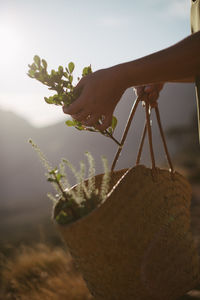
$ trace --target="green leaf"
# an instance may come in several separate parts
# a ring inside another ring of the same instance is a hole
[[[49,104],[55,104],[55,102],[52,96],[48,97],[50,98],[44,97],[45,102]]]
[[[63,75],[63,68],[64,67],[60,66],[58,68],[58,73],[61,75]]]
[[[118,122],[116,117],[114,115],[112,118],[112,122],[111,126],[113,130],[114,131],[117,125],[117,121]]]
[[[57,105],[62,105],[62,95],[59,94],[58,96],[57,94],[53,96],[54,103]],[[59,91],[59,89],[56,90]]]
[[[76,121],[74,120],[68,120],[64,123],[68,126],[71,127],[72,126],[76,126]]]
[[[37,69],[37,67],[35,63],[33,63],[30,65],[29,63],[28,67],[32,70],[36,71]]]
[[[62,76],[63,75],[58,72],[56,72],[54,76],[53,74],[53,79],[56,83],[60,83],[61,78]]]
[[[47,181],[50,182],[56,182],[56,179],[50,178],[48,178]]]
[[[63,80],[62,83],[63,87],[66,87],[67,88],[69,84],[69,81],[67,81]]]
[[[60,173],[59,172],[56,176],[57,181],[61,181],[59,180],[65,176]]]
[[[113,134],[113,130],[112,127],[110,127],[107,129],[110,134],[112,135]]]
[[[82,72],[82,76],[84,77],[84,76],[88,75],[88,69],[89,68],[85,67]]]
[[[58,169],[56,168],[52,169],[54,170],[49,171],[50,176],[51,175],[56,174],[58,173]]]
[[[28,72],[28,75],[33,78],[34,78],[35,72],[35,71],[30,69]]]
[[[84,68],[82,72],[82,75],[83,77],[91,73],[92,73],[91,65],[89,66]]]
[[[76,129],[81,130],[85,130],[85,126],[84,128],[81,123],[78,121],[73,119],[71,120],[67,120],[65,123],[66,125],[70,127],[74,126]]]
[[[62,211],[56,216],[56,220],[58,224],[63,225],[67,224],[73,221],[73,216],[69,215],[63,211]]]
[[[47,64],[46,60],[42,59],[42,64],[45,69],[47,69]]]
[[[68,65],[69,72],[72,73],[75,67],[74,63],[72,62],[71,61]]]
[[[68,79],[69,76],[67,72],[64,72],[63,75],[65,77]]]
[[[34,59],[34,61],[38,67],[40,67],[41,61],[39,56],[37,55],[35,55],[33,59]]]
[[[56,72],[53,68],[51,71],[51,77],[55,76],[56,74]]]
[[[86,128],[81,125],[76,125],[75,128],[81,131],[84,130],[86,130],[84,129]]]
[[[73,80],[73,76],[71,75],[69,75],[69,81],[71,84]]]

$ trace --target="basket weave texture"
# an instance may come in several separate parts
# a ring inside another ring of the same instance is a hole
[[[109,194],[107,199],[101,206],[85,217],[69,225],[63,226],[57,225],[91,292],[97,300],[130,300],[134,299],[141,300],[154,299],[171,300],[176,299],[195,287],[199,282],[199,258],[190,231],[190,210],[191,188],[185,178],[176,172],[172,178],[170,172],[166,170],[157,169],[156,179],[152,177],[152,170],[140,165],[131,169],[119,180],[126,170],[117,171],[113,173],[112,184],[117,183]],[[96,181],[98,185],[102,175],[98,175]]]

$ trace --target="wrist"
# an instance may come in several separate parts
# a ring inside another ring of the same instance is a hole
[[[111,67],[113,74],[114,77],[115,75],[115,79],[118,84],[124,91],[130,87],[139,86],[146,83],[145,80],[143,83],[143,79],[144,73],[142,75],[141,72],[144,68],[144,65],[142,61],[139,59],[133,61],[127,62],[113,66],[114,67]]]
[[[127,63],[123,63],[121,64],[115,65],[109,68],[108,69],[110,73],[111,78],[113,78],[114,83],[115,87],[116,87],[120,90],[124,92],[124,91],[132,85],[129,84],[127,71],[125,65]]]

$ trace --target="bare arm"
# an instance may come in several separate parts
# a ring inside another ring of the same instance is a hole
[[[196,76],[200,74],[200,31],[168,48],[133,61],[121,64],[105,69],[97,71],[82,79],[78,85],[83,88],[81,95],[69,108],[63,108],[64,112],[71,115],[76,119],[87,125],[92,125],[101,130],[103,130],[109,126],[111,122],[113,112],[117,104],[125,90],[130,87],[135,86],[147,85],[156,83],[169,82],[182,82],[186,80],[194,81]],[[96,126],[97,121],[103,114],[104,120],[102,126]]]
[[[188,78],[195,78],[200,72],[200,31],[170,47],[137,60],[119,65],[113,67],[113,71],[123,73],[124,82],[123,83],[126,88],[135,85],[139,85],[160,82],[180,81],[184,80]]]
[[[189,77],[184,79],[174,80],[170,82],[181,83],[193,83],[195,81],[194,76],[193,77]]]

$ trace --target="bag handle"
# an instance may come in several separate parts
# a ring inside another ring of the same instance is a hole
[[[156,110],[155,111],[157,121],[161,137],[163,143],[164,149],[170,169],[171,170],[169,170],[173,176],[174,170],[172,163],[167,146],[165,137],[161,122],[161,120],[157,100],[153,101],[149,101],[148,97],[146,93],[143,93],[143,94],[137,97],[133,105],[123,134],[122,137],[120,144],[117,151],[112,164],[111,171],[114,171],[114,169],[118,160],[118,159],[123,147],[131,124],[139,103],[141,100],[145,109],[145,125],[143,131],[139,148],[136,161],[137,166],[140,162],[142,152],[145,138],[147,131],[148,133],[148,137],[150,154],[152,165],[152,173],[155,174],[156,172],[155,156],[154,155],[153,144],[152,135],[151,122],[150,118],[152,109]]]

